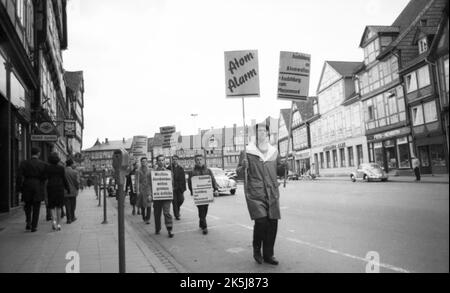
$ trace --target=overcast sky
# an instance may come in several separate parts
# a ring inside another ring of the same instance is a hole
[[[407,4],[407,0],[205,0],[68,0],[68,49],[64,53],[64,68],[69,71],[83,70],[85,82],[85,114],[84,149],[91,147],[97,138],[115,140],[140,135],[154,136],[161,126],[173,125],[184,135],[196,134],[194,129],[237,125],[242,125],[242,99],[225,99],[225,82],[224,51],[241,50],[258,50],[261,97],[245,99],[247,124],[253,119],[260,121],[269,115],[278,118],[280,108],[290,108],[290,102],[276,100],[279,59],[280,50],[310,54],[312,58],[309,96],[315,95],[324,61],[363,61],[363,50],[358,47],[365,25],[390,25]],[[196,119],[190,114],[198,114]]]

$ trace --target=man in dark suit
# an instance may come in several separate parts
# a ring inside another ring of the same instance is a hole
[[[168,169],[172,171],[173,177],[173,209],[174,215],[177,220],[180,220],[180,208],[184,201],[184,193],[186,190],[186,181],[184,169],[178,164],[178,156],[172,156],[172,165]]]
[[[31,230],[31,232],[36,232],[39,219],[39,215],[41,203],[44,199],[45,195],[44,191],[45,185],[45,171],[46,163],[40,160],[40,149],[33,147],[31,151],[31,159],[21,162],[18,172],[17,181],[18,190],[22,195],[22,199],[25,203],[24,207],[26,216],[26,230]]]

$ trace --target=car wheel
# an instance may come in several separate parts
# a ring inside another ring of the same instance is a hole
[[[369,182],[369,177],[365,174],[363,177],[363,179],[365,182]]]
[[[388,179],[383,179],[380,181],[384,182],[387,182]]]
[[[352,182],[356,182],[356,179],[354,175],[352,174],[350,177]]]
[[[231,195],[235,195],[236,191],[237,190],[234,189],[230,190]]]

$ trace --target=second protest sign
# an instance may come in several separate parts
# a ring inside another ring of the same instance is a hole
[[[172,178],[171,171],[152,171],[151,173],[152,185],[153,199],[154,201],[165,200],[173,200],[173,191]]]
[[[207,175],[203,176],[195,176],[191,178],[192,186],[192,191],[195,205],[205,205],[213,202],[214,201],[214,197],[211,176]]]

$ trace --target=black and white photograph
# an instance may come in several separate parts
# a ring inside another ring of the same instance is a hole
[[[171,279],[168,288],[215,292],[220,289],[247,291],[280,287],[278,276],[293,275],[449,273],[449,0],[18,0],[0,0],[0,273],[65,274],[152,274]]]

